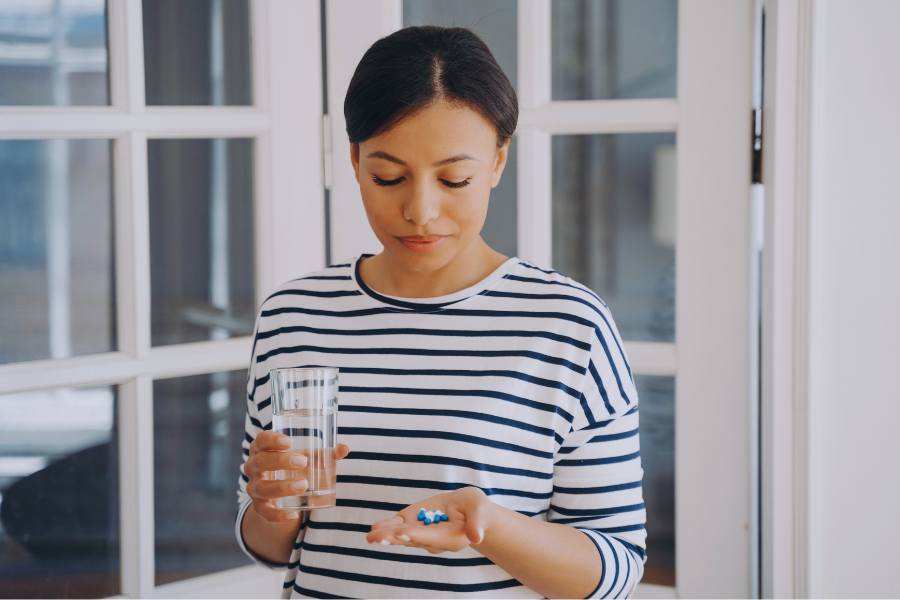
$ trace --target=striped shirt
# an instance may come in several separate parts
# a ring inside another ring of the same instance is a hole
[[[241,519],[250,502],[242,464],[238,485],[237,541],[250,558],[268,567],[286,570],[282,597],[420,598],[469,597],[543,598],[472,548],[433,555],[419,547],[370,545],[365,538],[371,524],[427,497],[466,486],[479,486],[493,502],[532,518],[570,525],[583,532],[597,549],[598,583],[590,597],[629,597],[641,578],[646,560],[646,537],[638,424],[638,397],[624,347],[608,305],[589,288],[558,272],[512,256],[479,283],[447,295],[427,298],[405,298],[380,294],[359,278],[359,263],[372,254],[362,254],[281,285],[262,305],[256,321],[248,387],[244,460],[257,433],[271,428],[270,369],[295,366],[339,367],[338,441],[349,445],[351,453],[337,464],[336,507],[309,510],[287,564],[271,564],[247,550],[240,533]]]

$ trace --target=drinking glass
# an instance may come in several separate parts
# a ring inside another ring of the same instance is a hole
[[[331,507],[335,505],[336,493],[336,447],[339,369],[334,367],[296,367],[274,369],[269,373],[272,386],[273,430],[287,435],[291,441],[291,450],[307,455],[308,461],[306,469],[296,471],[280,470],[275,472],[275,478],[280,480],[306,478],[309,484],[308,488],[300,494],[277,498],[275,503],[278,508],[290,510]]]

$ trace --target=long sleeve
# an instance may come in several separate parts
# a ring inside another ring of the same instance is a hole
[[[581,410],[577,412],[572,428],[557,451],[554,463],[554,484],[548,521],[572,525],[588,536],[598,550],[602,572],[598,584],[589,597],[615,598],[630,597],[643,574],[646,557],[646,513],[642,495],[643,471],[640,458],[638,398],[624,349],[611,314],[606,310],[595,329],[581,397]]]
[[[245,430],[241,445],[242,449],[242,460],[239,470],[237,497],[238,506],[235,523],[235,535],[239,546],[246,555],[259,564],[274,570],[280,570],[288,567],[289,563],[274,563],[254,554],[246,545],[242,537],[241,528],[242,520],[251,503],[251,499],[246,490],[249,480],[244,471],[244,466],[249,456],[250,446],[258,433],[271,427],[270,423],[263,423],[261,419],[258,404],[262,399],[258,397],[259,386],[257,384],[256,357],[256,342],[260,319],[257,317],[253,339],[253,347],[248,374],[246,399]],[[300,528],[305,531],[305,527]]]

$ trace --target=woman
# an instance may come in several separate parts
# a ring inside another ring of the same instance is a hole
[[[364,54],[349,85],[344,107],[353,165],[369,222],[384,249],[376,255],[362,254],[284,284],[261,306],[254,343],[236,533],[247,555],[273,568],[287,568],[283,597],[441,597],[464,594],[492,597],[626,597],[641,578],[646,557],[636,392],[624,348],[608,306],[588,288],[566,276],[493,250],[481,237],[491,189],[499,183],[519,114],[515,91],[481,39],[463,28],[408,27],[379,40]],[[272,432],[268,371],[276,367],[316,365],[340,367],[340,395],[337,506],[298,513],[275,510],[272,499],[305,489],[306,481],[273,481],[265,473],[290,466],[284,435]],[[417,519],[421,506],[445,511],[450,521],[426,525]]]

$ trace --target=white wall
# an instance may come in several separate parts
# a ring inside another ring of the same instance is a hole
[[[900,597],[900,515],[900,263],[900,35],[900,3],[896,0],[819,0],[814,5],[811,155],[809,340],[810,444],[810,596],[815,597]]]

